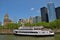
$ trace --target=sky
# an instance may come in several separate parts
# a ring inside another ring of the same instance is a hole
[[[47,3],[50,2],[54,2],[55,6],[56,7],[60,6],[60,0],[0,0],[0,21],[3,22],[4,16],[7,12],[8,14],[10,19],[14,21],[16,21],[20,19],[21,18],[25,19],[30,17],[30,16],[34,17],[35,16],[41,16],[40,12],[41,14],[40,9],[40,8],[45,7],[47,7]]]

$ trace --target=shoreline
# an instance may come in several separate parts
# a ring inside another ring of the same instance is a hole
[[[13,33],[5,33],[7,32],[1,33],[0,31],[0,35],[13,35]]]

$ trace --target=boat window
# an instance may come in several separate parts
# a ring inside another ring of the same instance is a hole
[[[22,33],[39,33],[37,32],[19,32]]]
[[[18,32],[16,31],[15,31],[16,33]]]
[[[41,32],[44,33],[46,32]]]
[[[34,30],[43,30],[40,28],[34,28]]]
[[[53,33],[51,30],[50,33]]]

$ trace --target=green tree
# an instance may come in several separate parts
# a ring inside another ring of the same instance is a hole
[[[56,28],[60,29],[60,19],[58,19],[54,21],[55,23]]]
[[[11,23],[6,25],[5,24],[4,28],[11,29],[16,29],[22,25],[19,23]]]
[[[31,24],[30,23],[26,23],[23,25],[27,26],[31,26]]]
[[[0,29],[3,29],[3,27],[4,26],[0,25]]]

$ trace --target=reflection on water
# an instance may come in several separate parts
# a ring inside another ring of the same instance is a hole
[[[0,35],[0,40],[60,40],[60,34],[59,34],[57,35],[56,35],[52,37],[39,37],[27,36],[21,36],[9,35]]]
[[[56,34],[58,35],[55,35],[55,40],[60,40],[60,34]]]

